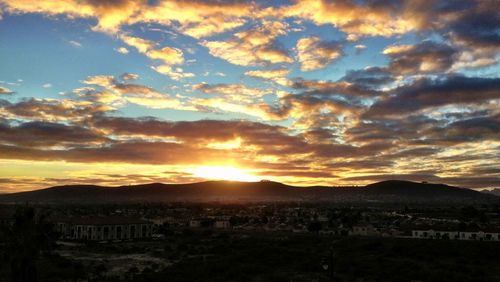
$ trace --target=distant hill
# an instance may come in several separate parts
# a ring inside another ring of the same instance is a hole
[[[307,202],[422,202],[426,203],[435,202],[479,202],[500,201],[499,197],[471,190],[440,184],[419,183],[406,181],[390,180],[376,183],[361,187],[328,187],[324,186],[298,187],[270,181],[252,182],[211,181],[187,184],[165,184],[159,183],[114,187],[106,187],[90,185],[78,185],[60,186],[32,191],[0,195],[0,202],[6,203],[25,202],[51,203],[119,203],[160,202],[238,202],[302,201]]]
[[[488,190],[484,190],[481,192],[491,194],[493,195],[500,196],[500,188],[494,188],[496,189]]]

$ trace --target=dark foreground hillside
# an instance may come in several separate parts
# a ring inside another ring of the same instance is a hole
[[[408,281],[443,281],[444,276],[449,281],[500,281],[500,260],[498,256],[500,244],[483,244],[476,242],[464,242],[369,238],[354,238],[337,238],[334,248],[336,254],[334,260],[334,270],[337,281]],[[213,255],[205,259],[198,257],[183,262],[158,274],[137,276],[136,281],[147,281],[164,279],[168,281],[260,281],[327,281],[327,275],[320,265],[323,257],[328,256],[328,250],[332,244],[330,238],[321,238],[313,236],[297,236],[263,237],[223,240],[215,243],[210,250]]]
[[[80,253],[80,257],[71,257],[56,255],[47,256],[38,262],[40,281],[167,281],[172,282],[281,281],[285,282],[294,281],[329,281],[328,273],[321,268],[321,262],[328,256],[330,247],[334,248],[334,271],[337,281],[444,281],[500,281],[500,243],[479,242],[352,237],[322,237],[314,234],[304,235],[260,233],[262,234],[224,233],[215,234],[204,232],[200,233],[186,232],[182,236],[174,235],[161,242],[157,241],[144,242],[140,244],[125,243],[87,245],[85,253]],[[133,255],[138,256],[138,252],[151,257],[147,267],[142,270],[124,265],[120,276],[107,276],[103,274],[110,269],[115,259]],[[0,281],[8,281],[9,273],[7,265],[1,262]],[[99,264],[87,264],[84,257],[99,256],[107,257]],[[64,255],[77,249],[69,247],[59,247],[59,253]],[[168,267],[155,263],[155,257],[173,263]],[[189,257],[178,262],[179,257]]]

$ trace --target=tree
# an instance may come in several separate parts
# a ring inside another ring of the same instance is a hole
[[[52,231],[52,225],[47,222],[47,214],[40,213],[36,213],[34,209],[29,207],[17,209],[15,216],[14,224],[4,229],[4,234],[6,241],[6,252],[5,254],[10,261],[11,275],[12,282],[37,282],[37,272],[36,263],[41,252],[50,250],[54,243],[56,238],[56,233]]]
[[[308,231],[314,233],[318,233],[322,228],[322,224],[320,222],[316,221],[313,221],[309,223],[307,227]]]

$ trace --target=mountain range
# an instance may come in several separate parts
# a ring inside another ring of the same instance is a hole
[[[42,203],[82,203],[91,204],[114,203],[175,202],[263,202],[286,201],[317,202],[413,202],[432,203],[459,202],[500,202],[500,197],[468,189],[439,184],[421,183],[396,180],[390,180],[359,187],[341,187],[321,186],[299,187],[270,181],[250,182],[218,181],[210,181],[186,184],[168,184],[156,183],[114,187],[109,187],[90,185],[75,185],[59,186],[38,190],[0,195],[0,203],[19,203],[23,202]]]

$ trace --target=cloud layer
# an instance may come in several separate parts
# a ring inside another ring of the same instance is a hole
[[[500,18],[496,0],[435,1],[431,0],[405,1],[307,0],[285,1],[179,0],[140,1],[126,0],[78,0],[46,1],[0,0],[0,16],[12,18],[43,15],[45,20],[56,24],[77,23],[76,27],[110,41],[104,46],[120,59],[98,62],[88,52],[96,39],[76,38],[70,33],[57,34],[80,57],[98,65],[113,62],[114,73],[90,73],[76,61],[68,72],[77,73],[69,88],[59,77],[40,83],[27,80],[16,69],[0,82],[0,164],[18,168],[0,175],[0,181],[10,190],[71,179],[91,183],[123,184],[129,179],[136,181],[200,181],[188,171],[193,167],[207,165],[227,165],[251,169],[258,176],[296,184],[358,184],[390,178],[442,182],[476,188],[499,186],[500,146]],[[68,169],[62,177],[54,177],[55,170],[42,177],[19,176],[19,171],[36,167],[50,161]],[[145,173],[134,173],[140,167]],[[128,168],[120,171],[115,165]]]

